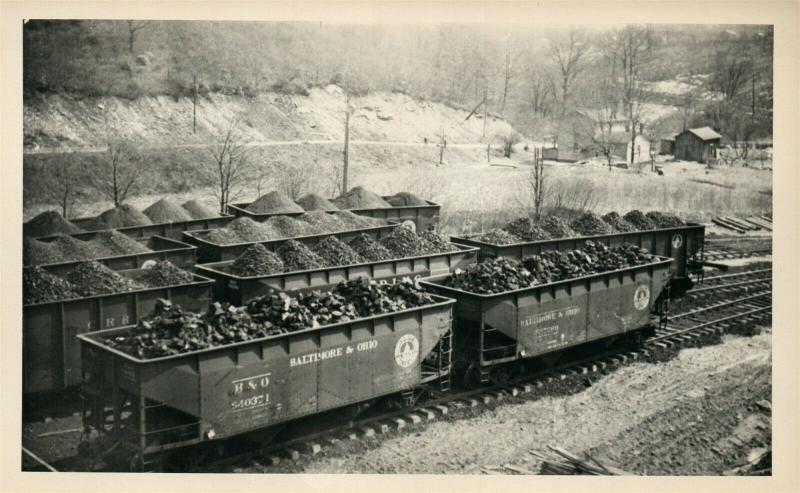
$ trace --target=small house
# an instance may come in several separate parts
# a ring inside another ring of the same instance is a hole
[[[659,154],[664,155],[674,155],[675,151],[675,140],[678,134],[679,133],[674,133],[668,136],[660,138],[659,149]]]
[[[677,159],[692,161],[703,163],[716,158],[722,136],[709,127],[701,127],[687,130],[679,134],[675,138],[675,150],[674,154]]]

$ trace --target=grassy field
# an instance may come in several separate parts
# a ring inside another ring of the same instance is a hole
[[[485,152],[474,149],[448,150],[448,163],[439,167],[435,148],[360,146],[352,150],[351,186],[360,185],[382,194],[409,191],[442,205],[442,229],[449,234],[481,231],[492,228],[530,211],[532,205],[531,198],[529,155],[523,151],[509,159],[493,156],[491,165],[486,162]],[[721,214],[767,213],[772,211],[772,171],[748,168],[720,168],[708,170],[698,163],[661,163],[664,176],[648,172],[598,166],[551,163],[546,164],[546,207],[560,211],[586,208],[602,214],[614,210],[623,213],[633,209],[669,211],[691,221],[707,221],[711,216]],[[313,153],[300,145],[269,150],[254,158],[257,162],[272,159],[279,163],[280,173],[269,177],[262,185],[261,193],[282,186],[293,186],[298,194],[313,191],[328,196],[334,193],[335,173],[331,170],[340,162],[341,150],[334,146],[316,146]],[[163,172],[150,176],[143,189],[148,190],[129,201],[142,209],[164,195],[174,195],[177,199],[201,198],[213,205],[212,180],[208,174],[199,172],[204,155],[200,150],[182,151],[151,157]],[[25,178],[25,220],[51,206],[42,188],[48,179],[47,166],[64,155],[26,157]],[[84,190],[84,195],[73,216],[94,215],[111,206],[94,192]],[[258,195],[253,182],[241,195],[242,201],[253,200]],[[94,162],[83,172],[90,173],[93,166],[103,166]],[[73,160],[79,156],[65,155]]]

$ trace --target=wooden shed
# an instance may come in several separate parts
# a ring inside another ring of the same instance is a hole
[[[675,151],[675,140],[678,133],[674,133],[660,139],[659,148],[659,154],[666,155],[674,155]]]
[[[721,135],[709,127],[701,127],[687,130],[677,135],[675,139],[675,157],[679,159],[704,163],[716,157],[718,149],[720,145]]]

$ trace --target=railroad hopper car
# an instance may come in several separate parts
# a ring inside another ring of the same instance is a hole
[[[75,335],[104,329],[135,324],[139,318],[152,312],[159,299],[167,299],[191,311],[206,311],[211,305],[213,281],[195,274],[193,281],[187,284],[146,289],[65,300],[24,305],[22,326],[23,334],[23,394],[28,395],[58,391],[81,383],[81,357],[80,344]],[[122,270],[121,274],[136,277],[142,270]]]
[[[289,291],[305,291],[325,288],[344,281],[365,277],[388,282],[405,277],[419,278],[439,275],[451,272],[458,268],[465,268],[477,260],[477,248],[459,245],[453,245],[456,249],[450,252],[348,265],[274,274],[265,276],[238,276],[228,271],[231,261],[196,265],[196,271],[204,276],[215,280],[214,291],[214,298],[241,306],[254,298],[267,294],[270,290]]]
[[[428,291],[456,300],[454,323],[454,364],[460,377],[471,387],[496,377],[527,358],[551,354],[592,341],[624,335],[643,334],[655,327],[650,313],[656,309],[656,301],[670,279],[672,259],[660,258],[653,263],[495,294],[478,294],[457,289],[444,285],[447,275],[421,280],[420,284]]]
[[[177,240],[156,235],[145,238],[138,238],[139,242],[151,250],[150,252],[121,255],[97,258],[93,260],[104,265],[112,270],[125,270],[142,268],[159,261],[168,261],[180,268],[191,271],[196,263],[197,247]],[[60,276],[66,274],[84,260],[37,265],[51,274]],[[69,235],[83,241],[89,241],[99,233],[95,232],[89,232]],[[38,241],[53,241],[57,236],[39,238]]]
[[[88,406],[84,411],[84,423],[134,452],[136,468],[145,468],[152,457],[181,447],[216,441],[256,431],[268,433],[269,429],[299,418],[389,395],[413,391],[427,385],[445,386],[449,383],[451,325],[453,300],[435,296],[435,304],[198,351],[146,360],[119,351],[105,344],[104,340],[128,332],[131,326],[79,335],[84,363],[82,393]],[[111,419],[111,428],[106,427],[107,419]],[[109,417],[106,412],[108,405],[112,410]]]
[[[235,217],[230,215],[221,215],[217,217],[167,223],[162,223],[139,226],[132,226],[116,228],[105,228],[108,229],[114,229],[127,235],[133,238],[148,238],[154,236],[160,236],[176,240],[181,240],[184,231],[194,231],[221,228],[227,226]],[[79,218],[70,220],[74,225],[91,232],[98,232],[92,225],[96,224],[96,218]]]
[[[426,201],[426,205],[397,206],[380,208],[350,209],[350,212],[360,215],[399,223],[415,232],[421,232],[438,229],[441,206],[431,201]],[[276,214],[272,213],[258,213],[247,210],[250,203],[237,203],[229,205],[228,212],[236,217],[246,216],[256,220],[263,220],[275,215],[293,215],[297,216],[303,213]]]
[[[704,244],[705,226],[700,224],[688,224],[683,226],[651,230],[535,241],[506,245],[491,244],[480,240],[475,236],[464,237],[460,236],[451,236],[452,242],[481,248],[478,257],[482,259],[502,256],[510,258],[519,259],[549,250],[568,251],[582,248],[588,240],[613,247],[628,243],[646,249],[654,255],[672,258],[671,272],[672,276],[669,287],[669,295],[680,295],[692,288],[693,282],[690,275],[702,273],[704,257]]]
[[[390,223],[385,225],[328,233],[256,242],[245,242],[234,244],[220,245],[210,241],[205,237],[209,230],[183,231],[183,241],[198,247],[197,255],[198,263],[207,263],[234,260],[251,246],[257,243],[264,245],[268,250],[275,251],[291,239],[311,246],[320,240],[329,236],[333,236],[346,243],[351,241],[363,233],[375,239],[381,238],[390,234],[400,224]]]

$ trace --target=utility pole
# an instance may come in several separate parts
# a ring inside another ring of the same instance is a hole
[[[350,103],[350,97],[348,93],[346,101],[345,116],[345,138],[343,156],[344,156],[343,171],[343,186],[342,193],[346,193],[348,190],[348,179],[349,157],[349,136],[350,132],[349,128],[350,118],[352,110]]]
[[[487,102],[488,94],[488,81],[486,87],[485,85],[484,96],[484,107],[483,130],[483,138],[487,137],[486,136],[486,125],[488,114]]]

